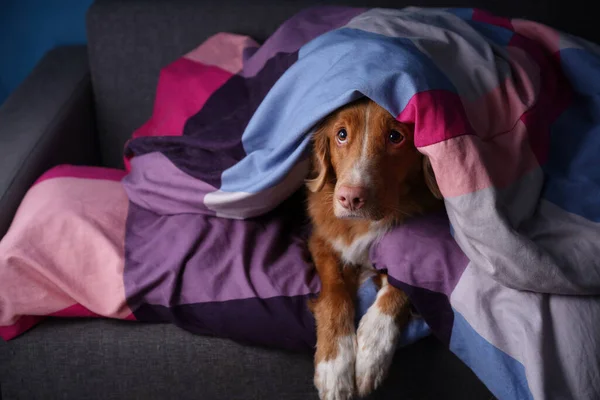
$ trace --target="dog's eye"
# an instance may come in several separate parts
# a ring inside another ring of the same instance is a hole
[[[345,142],[347,139],[347,131],[344,129],[340,129],[337,134],[337,138],[339,142]]]
[[[395,144],[401,143],[404,139],[404,137],[400,132],[393,130],[392,130],[389,135],[389,141]]]

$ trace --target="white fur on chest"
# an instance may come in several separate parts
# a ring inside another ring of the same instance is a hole
[[[373,227],[366,233],[357,237],[349,244],[348,244],[340,238],[330,239],[330,242],[333,247],[339,254],[341,259],[346,263],[353,264],[365,267],[372,267],[369,258],[369,252],[372,245],[378,239],[385,233],[387,229],[373,224]]]

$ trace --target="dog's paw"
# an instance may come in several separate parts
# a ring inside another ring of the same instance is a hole
[[[356,380],[356,386],[359,396],[364,397],[369,394],[380,385],[387,375],[388,371],[393,359],[400,333],[400,329],[392,316],[382,313],[375,303],[361,319],[357,333]]]
[[[314,383],[318,390],[320,399],[323,400],[348,400],[353,398],[355,393],[355,374],[356,352],[356,335],[348,335],[338,339],[338,350],[336,356],[332,358],[318,362],[315,369]]]

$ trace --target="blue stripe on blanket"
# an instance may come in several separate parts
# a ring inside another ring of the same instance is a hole
[[[482,337],[474,330],[460,313],[454,310],[455,317],[450,346],[450,350],[454,353],[473,370],[493,394],[500,399],[515,399],[524,400],[533,399],[528,385],[524,366],[519,362],[494,346]]]
[[[594,115],[586,109],[586,103],[591,100],[577,96],[568,110],[561,115],[551,128],[551,143],[548,161],[543,168],[546,175],[543,197],[566,211],[573,213],[595,222],[600,222],[600,169],[598,165],[600,150],[600,121],[598,121],[598,114]],[[595,106],[600,110],[600,103],[596,100]]]
[[[504,47],[508,45],[510,41],[513,37],[515,33],[508,29],[498,26],[488,24],[483,22],[475,21],[468,21],[469,24],[477,30],[477,32],[486,37],[487,39],[496,44]]]
[[[360,97],[361,93],[371,98],[396,116],[400,113],[415,93],[436,89],[456,92],[454,86],[435,64],[408,39],[394,38],[355,29],[341,29],[327,33],[312,41],[300,49],[299,60],[287,70],[270,91],[256,111],[245,130],[242,139],[247,156],[222,174],[222,191],[256,193],[273,186],[284,178],[293,165],[301,159],[308,144],[308,131],[324,117],[341,106]]]
[[[471,20],[473,15],[473,9],[471,8],[445,8],[444,11],[449,12],[447,13],[453,14],[462,19],[467,20]]]
[[[556,120],[551,129],[551,145],[548,161],[544,167],[546,178],[543,197],[565,210],[595,222],[600,222],[600,169],[598,165],[600,150],[600,98],[596,97],[600,92],[600,78],[596,72],[600,67],[600,57],[581,49],[565,49],[560,52],[561,63],[565,73],[574,85],[575,96],[569,108]]]
[[[561,66],[570,83],[575,91],[584,95],[592,96],[596,96],[600,94],[600,77],[598,73],[600,69],[600,55],[591,52],[587,50],[575,48],[568,48],[560,51],[560,56]]]

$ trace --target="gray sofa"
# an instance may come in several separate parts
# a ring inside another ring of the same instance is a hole
[[[59,163],[68,163],[117,167],[122,165],[122,148],[130,134],[150,116],[159,69],[217,31],[232,31],[250,35],[262,41],[285,19],[306,6],[327,3],[392,7],[410,5],[433,6],[478,6],[503,15],[531,18],[597,41],[600,37],[593,14],[579,11],[577,2],[561,0],[541,1],[507,0],[503,1],[463,0],[452,2],[422,0],[412,3],[387,0],[291,1],[200,0],[196,1],[105,0],[94,3],[87,16],[88,46],[58,48],[48,53],[26,80],[0,108],[0,238],[6,232],[16,208],[27,189],[42,172]],[[0,398],[4,400],[25,399],[227,399],[317,399],[313,386],[311,354],[292,354],[274,350],[244,346],[227,340],[195,336],[171,325],[153,325],[119,321],[62,319],[47,321],[8,343],[0,341]],[[470,370],[432,337],[399,351],[388,381],[372,398],[489,400],[493,397]]]

